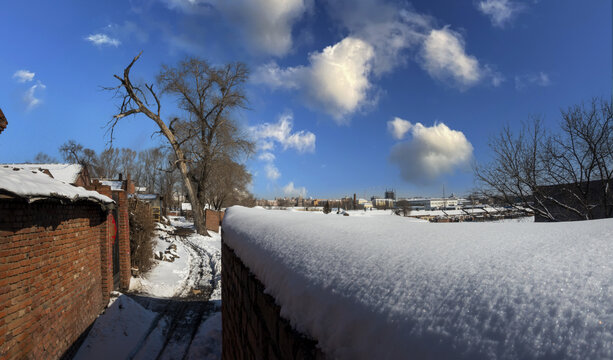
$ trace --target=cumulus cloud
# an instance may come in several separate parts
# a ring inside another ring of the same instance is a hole
[[[309,55],[308,65],[283,67],[274,62],[259,66],[252,79],[256,83],[262,83],[276,89],[298,90],[309,106],[329,114],[339,123],[346,123],[349,116],[368,105],[376,103],[374,83],[378,77],[393,71],[398,67],[406,64],[407,59],[416,59],[433,78],[450,83],[464,90],[486,80],[496,87],[504,81],[504,77],[487,64],[481,64],[475,56],[467,53],[464,38],[448,27],[437,28],[435,19],[430,16],[418,13],[410,8],[402,8],[398,5],[378,0],[338,0],[327,2],[329,14],[349,35],[339,42]]]
[[[422,57],[423,61],[422,64],[426,71],[433,77],[442,80],[452,79],[453,81],[462,86],[470,86],[481,80],[482,76],[482,71],[476,57],[469,55],[465,52],[465,43],[462,36],[448,27],[445,27],[439,30],[432,30],[425,41],[423,46]]]
[[[489,17],[493,25],[502,28],[516,16],[520,12],[525,8],[522,4],[508,0],[484,0],[477,3],[477,9],[481,12]]]
[[[273,163],[270,163],[265,166],[266,174],[267,178],[274,181],[275,180],[277,180],[281,175],[281,174],[278,169]]]
[[[426,127],[422,123],[409,124],[410,139],[395,145],[392,149],[390,156],[390,161],[399,167],[402,178],[409,182],[422,184],[435,179],[444,174],[452,172],[456,168],[467,166],[472,157],[473,147],[462,132],[451,129],[441,122],[430,127]]]
[[[274,142],[278,143],[282,146],[283,150],[290,148],[294,149],[301,153],[315,151],[315,146],[316,136],[311,132],[302,130],[297,132],[292,132],[293,126],[293,116],[290,112],[280,116],[278,123],[265,123],[249,128],[258,144],[259,150],[270,150],[274,148]]]
[[[426,15],[418,13],[408,8],[401,8],[397,5],[379,0],[336,0],[327,2],[330,15],[344,28],[348,30],[351,36],[360,38],[374,47],[373,72],[376,76],[392,71],[397,67],[406,63],[408,58],[407,51],[420,44],[428,30],[432,28],[433,19]]]
[[[283,186],[283,192],[286,196],[295,197],[301,196],[302,198],[306,197],[307,191],[305,187],[295,187],[293,182],[289,182],[284,188]]]
[[[407,132],[411,129],[412,125],[409,121],[402,119],[396,116],[392,121],[388,121],[387,126],[388,124],[388,130],[396,140],[401,140]]]
[[[39,81],[38,83],[32,86],[25,92],[23,96],[23,100],[26,105],[26,110],[31,110],[41,104],[41,99],[36,97],[39,90],[43,90],[47,87]]]
[[[95,45],[98,46],[112,46],[116,47],[120,45],[121,43],[118,39],[109,37],[108,35],[100,33],[96,34],[91,34],[84,39],[88,41],[89,41]]]
[[[521,75],[515,76],[515,86],[517,90],[521,90],[529,86],[533,86],[546,87],[552,84],[548,74],[540,72],[536,74],[531,74]]]
[[[285,55],[291,50],[293,42],[292,37],[292,26],[308,10],[309,0],[163,0],[170,9],[179,9],[187,13],[209,16],[216,14],[212,9],[216,10],[232,22],[241,34],[247,39],[246,44],[256,51],[277,56]]]
[[[18,82],[23,83],[27,82],[32,81],[35,75],[35,73],[27,70],[18,70],[13,74],[13,78],[17,80]]]
[[[310,64],[306,66],[291,67],[283,69],[274,63],[268,64],[258,69],[253,81],[266,84],[272,87],[291,89],[299,88],[309,104],[326,112],[339,122],[343,122],[346,116],[356,111],[367,102],[367,94],[371,86],[369,75],[372,70],[372,61],[374,57],[374,49],[370,44],[360,39],[352,37],[347,37],[336,44],[325,48],[320,52],[312,53],[309,57]]]

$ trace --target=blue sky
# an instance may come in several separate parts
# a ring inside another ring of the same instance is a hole
[[[136,0],[128,1],[16,1],[3,4],[4,19],[0,24],[0,105],[10,123],[0,138],[0,162],[21,162],[33,159],[39,151],[59,158],[58,147],[71,138],[100,152],[108,145],[104,126],[116,111],[117,101],[100,87],[116,85],[112,75],[119,74],[138,52],[144,53],[132,72],[133,80],[153,80],[161,64],[174,64],[187,56],[201,56],[216,65],[239,60],[249,65],[251,76],[247,89],[250,109],[235,115],[259,146],[247,164],[254,176],[252,190],[259,198],[302,194],[317,197],[382,195],[385,188],[393,188],[401,196],[440,195],[444,184],[447,193],[464,194],[475,187],[470,164],[489,161],[488,139],[508,123],[515,128],[533,115],[543,116],[548,126],[555,127],[560,118],[560,109],[598,97],[611,97],[611,1],[481,0],[390,2],[370,0]],[[151,136],[155,125],[143,116],[123,120],[113,145],[141,150],[159,144],[163,139]],[[172,98],[164,98],[163,116],[181,115]]]

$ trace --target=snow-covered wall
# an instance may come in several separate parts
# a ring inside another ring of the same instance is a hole
[[[318,341],[318,346],[328,357],[344,359],[418,358],[511,359],[522,358],[613,359],[613,219],[566,223],[461,223],[443,224],[419,223],[398,217],[349,217],[234,207],[227,210],[223,223],[223,241],[258,279],[280,307],[280,313],[294,328]]]

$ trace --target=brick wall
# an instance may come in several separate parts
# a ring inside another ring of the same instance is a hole
[[[325,355],[316,347],[316,341],[308,338],[294,330],[286,319],[280,317],[280,308],[272,297],[264,292],[264,286],[249,270],[229,247],[223,243],[222,239],[222,332],[222,359],[227,360],[260,359],[325,359]]]
[[[128,289],[131,277],[131,268],[129,231],[129,216],[127,192],[126,191],[118,192],[118,218],[119,218],[117,223],[118,231],[119,250],[120,280],[120,288],[124,290]]]
[[[205,211],[205,223],[206,229],[210,231],[219,232],[219,227],[223,218],[223,217],[224,212],[207,209]]]
[[[110,252],[108,246],[110,239],[108,228],[107,214],[99,205],[89,202],[81,202],[65,205],[53,200],[37,201],[29,205],[24,199],[0,200],[0,359],[54,359],[59,357],[95,319],[107,303],[112,277],[100,270],[105,268]]]

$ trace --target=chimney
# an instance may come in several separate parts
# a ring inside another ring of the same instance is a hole
[[[123,179],[122,173],[119,173],[118,180],[120,181],[124,180]]]
[[[0,110],[0,132],[1,134],[6,127],[7,127],[8,123],[8,122],[1,109]]]

